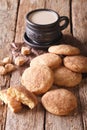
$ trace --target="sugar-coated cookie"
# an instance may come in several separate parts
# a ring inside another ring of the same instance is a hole
[[[8,105],[8,107],[13,111],[11,112],[15,112],[16,113],[21,111],[22,107],[21,102],[17,101],[16,99],[12,97],[8,94],[7,95],[7,90],[1,90],[0,93],[0,98],[4,103]]]
[[[43,105],[47,111],[53,114],[58,115],[67,115],[73,110],[77,107],[77,100],[73,93],[65,89],[55,89],[57,90],[53,90],[49,91],[43,95],[41,100]]]
[[[39,65],[46,65],[51,68],[53,69],[59,67],[61,65],[62,61],[62,59],[60,58],[61,57],[55,54],[50,53],[46,53],[41,55],[40,55],[35,58],[31,61],[30,66]]]
[[[76,47],[70,46],[72,45],[60,44],[62,45],[57,45],[49,47],[48,52],[57,54],[66,55],[76,55],[80,54],[80,50]]]
[[[61,66],[61,67],[55,70],[54,73],[54,82],[56,85],[68,87],[73,87],[77,85],[81,82],[82,78],[82,75],[79,73],[74,72],[63,66]]]
[[[18,86],[16,87],[12,87],[8,88],[7,92],[11,97],[16,99],[18,101],[25,105],[26,105],[31,109],[32,109],[37,105],[38,101],[35,95],[22,86]]]
[[[21,82],[23,86],[24,86],[30,91],[36,94],[41,94],[45,93],[48,89],[50,89],[53,83],[54,76],[52,71],[49,67],[42,65],[39,66],[38,64],[37,66],[33,66],[26,69],[22,75]]]
[[[69,69],[76,72],[82,73],[86,73],[87,71],[87,57],[83,56],[68,56],[64,58],[64,65]]]

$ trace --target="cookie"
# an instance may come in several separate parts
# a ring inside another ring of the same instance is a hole
[[[64,58],[64,65],[69,69],[75,72],[84,73],[86,73],[87,71],[87,57],[83,56],[68,56]]]
[[[60,57],[61,56],[59,56],[55,54],[50,53],[46,53],[44,54],[43,54],[39,56],[38,56],[31,61],[30,66],[39,65],[45,65],[53,69],[59,67],[61,65],[62,61]]]
[[[48,52],[62,55],[76,55],[80,54],[80,50],[76,47],[74,47],[70,45],[62,44],[63,45],[58,45],[52,46],[48,48]]]
[[[17,112],[21,111],[22,107],[21,102],[17,101],[16,99],[12,97],[8,94],[7,95],[7,90],[3,90],[1,91],[0,92],[0,98],[4,103],[8,105],[8,106],[12,111],[13,112],[17,113]]]
[[[82,75],[78,73],[72,71],[63,66],[59,68],[54,71],[54,84],[61,86],[69,87],[73,87],[77,85],[81,82],[82,78]]]
[[[16,86],[18,87],[12,87],[8,88],[7,92],[11,97],[16,99],[18,101],[25,105],[26,105],[31,109],[32,109],[37,105],[38,101],[35,95],[29,91],[25,88],[21,86]]]
[[[43,105],[47,111],[53,114],[58,115],[67,115],[73,110],[77,107],[77,100],[73,93],[65,89],[57,89],[49,91],[43,95],[41,100]]]
[[[26,89],[27,89],[32,92],[38,95],[41,94],[45,93],[46,91],[50,89],[53,83],[53,78],[54,80],[53,76],[54,76],[52,71],[49,67],[42,65],[36,65],[38,66],[33,66],[26,69],[22,75],[21,81],[22,85],[26,87]]]

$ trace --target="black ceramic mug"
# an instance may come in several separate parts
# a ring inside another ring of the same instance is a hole
[[[43,46],[52,44],[57,41],[61,39],[62,34],[61,31],[65,29],[68,25],[69,21],[68,17],[64,16],[60,17],[58,13],[50,9],[36,9],[38,10],[34,10],[30,12],[26,15],[26,33],[27,37],[31,40],[29,41],[32,41],[32,44],[36,44],[36,45],[38,44]],[[63,25],[61,25],[59,24],[63,21],[64,21]]]

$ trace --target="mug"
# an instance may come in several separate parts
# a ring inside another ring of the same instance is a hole
[[[49,45],[54,43],[61,39],[62,35],[62,32],[61,31],[65,29],[68,25],[69,24],[69,20],[68,17],[64,16],[58,16],[60,15],[56,12],[50,9],[36,9],[38,10],[34,10],[30,12],[26,15],[26,27],[25,29],[27,38],[29,38],[32,43],[33,44],[41,46]],[[64,21],[63,25],[61,25],[59,24],[63,21]]]

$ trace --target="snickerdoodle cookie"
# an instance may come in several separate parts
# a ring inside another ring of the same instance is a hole
[[[25,88],[21,86],[16,86],[18,87],[12,87],[8,88],[7,92],[10,96],[10,97],[14,98],[18,101],[25,105],[26,105],[31,109],[32,109],[37,105],[38,101],[36,96]]]
[[[80,50],[76,47],[70,46],[72,45],[60,44],[62,45],[57,45],[49,47],[48,52],[57,54],[66,55],[75,55],[80,54]]]
[[[61,65],[62,61],[62,59],[60,58],[61,57],[55,54],[50,53],[46,53],[44,54],[43,54],[39,56],[38,56],[31,61],[30,66],[39,65],[45,65],[53,69],[59,67]]]
[[[0,98],[4,103],[8,105],[8,106],[12,111],[13,112],[17,113],[18,112],[22,109],[22,107],[21,102],[17,101],[16,99],[12,97],[8,94],[7,95],[7,90],[5,89],[6,90],[1,90],[0,93]]]
[[[68,56],[64,58],[64,65],[69,69],[76,72],[85,73],[87,72],[87,57],[83,56]]]
[[[73,93],[65,89],[57,89],[49,91],[43,95],[41,100],[43,105],[47,111],[53,114],[58,115],[67,115],[73,110],[77,107],[77,100]]]
[[[30,91],[36,94],[41,94],[45,93],[48,89],[50,89],[53,83],[53,79],[54,79],[52,70],[48,67],[43,65],[38,65],[40,66],[36,65],[38,66],[33,66],[26,69],[22,75],[21,81],[22,85],[23,85]]]
[[[73,87],[80,83],[82,79],[82,75],[78,73],[72,71],[63,66],[61,66],[61,67],[55,70],[54,73],[54,84],[61,86],[69,87]]]

